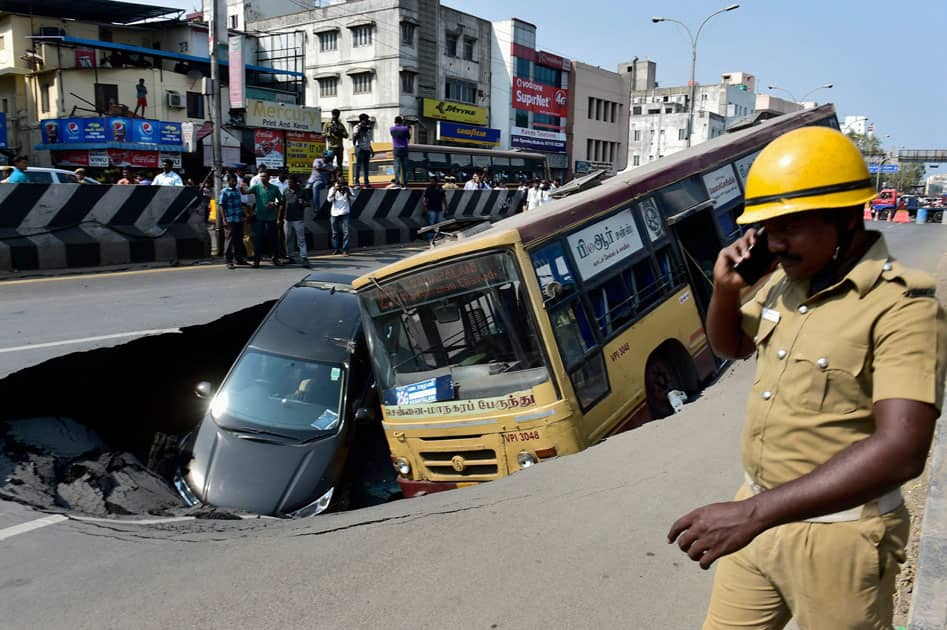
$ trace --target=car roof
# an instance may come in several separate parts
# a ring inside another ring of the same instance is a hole
[[[282,355],[333,363],[348,363],[361,333],[360,316],[357,297],[350,283],[335,282],[326,277],[333,274],[319,273],[308,276],[288,290],[272,309],[248,345],[256,349]]]

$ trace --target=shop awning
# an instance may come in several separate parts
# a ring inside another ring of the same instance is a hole
[[[28,15],[37,15],[85,21],[125,24],[164,17],[172,17],[184,13],[182,9],[110,0],[44,0],[40,2],[33,0],[3,0],[0,4],[0,10]]]
[[[120,51],[168,59],[197,63],[210,64],[210,57],[204,57],[118,43],[67,36],[34,36],[32,40],[47,43],[58,41],[65,45],[98,49]],[[276,75],[283,75],[297,77],[305,77],[304,73],[295,71],[271,68],[246,64],[245,68],[250,71]],[[220,65],[225,66],[229,65],[227,60],[219,60]]]
[[[34,150],[64,151],[73,150],[102,150],[109,149],[164,152],[169,153],[177,153],[186,152],[186,147],[183,145],[172,145],[145,143],[123,142],[116,142],[85,143],[69,143],[41,144],[35,145]]]

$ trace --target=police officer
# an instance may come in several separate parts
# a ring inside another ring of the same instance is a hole
[[[782,135],[759,153],[747,177],[745,209],[738,223],[764,226],[776,270],[751,300],[741,307],[740,290],[748,286],[734,266],[760,254],[750,248],[763,241],[755,228],[719,254],[714,270],[714,289],[707,322],[708,337],[717,355],[732,358],[758,357],[742,440],[742,461],[746,481],[734,501],[702,506],[677,520],[667,536],[704,569],[720,558],[704,628],[781,628],[794,616],[801,628],[891,628],[894,586],[909,532],[909,518],[900,494],[899,485],[921,474],[943,400],[947,319],[934,294],[934,280],[926,274],[905,267],[891,257],[881,234],[864,229],[862,205],[875,195],[864,160],[854,144],[837,130],[811,126]]]

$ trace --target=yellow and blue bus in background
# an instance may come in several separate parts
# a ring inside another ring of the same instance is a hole
[[[522,213],[362,276],[355,281],[383,410],[383,425],[400,484],[406,497],[491,480],[548,459],[580,451],[612,434],[672,413],[683,393],[693,397],[722,364],[712,355],[703,324],[712,289],[712,268],[720,248],[741,234],[734,220],[743,210],[743,184],[750,164],[761,149],[780,134],[805,125],[838,125],[833,106],[827,105],[770,120],[619,174],[595,187],[556,200],[538,210]]]

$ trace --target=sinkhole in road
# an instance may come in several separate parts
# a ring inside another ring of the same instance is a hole
[[[68,354],[13,373],[0,381],[0,497],[42,509],[104,517],[142,515],[165,516],[192,515],[201,518],[237,518],[235,513],[223,507],[205,506],[187,507],[171,483],[181,463],[180,444],[203,420],[208,402],[195,397],[195,385],[202,380],[219,385],[236,357],[275,302],[269,301],[224,316],[208,324],[184,327],[178,332],[139,338],[121,345]],[[345,509],[352,509],[399,498],[380,421],[358,431],[349,451],[344,479],[348,493]]]

